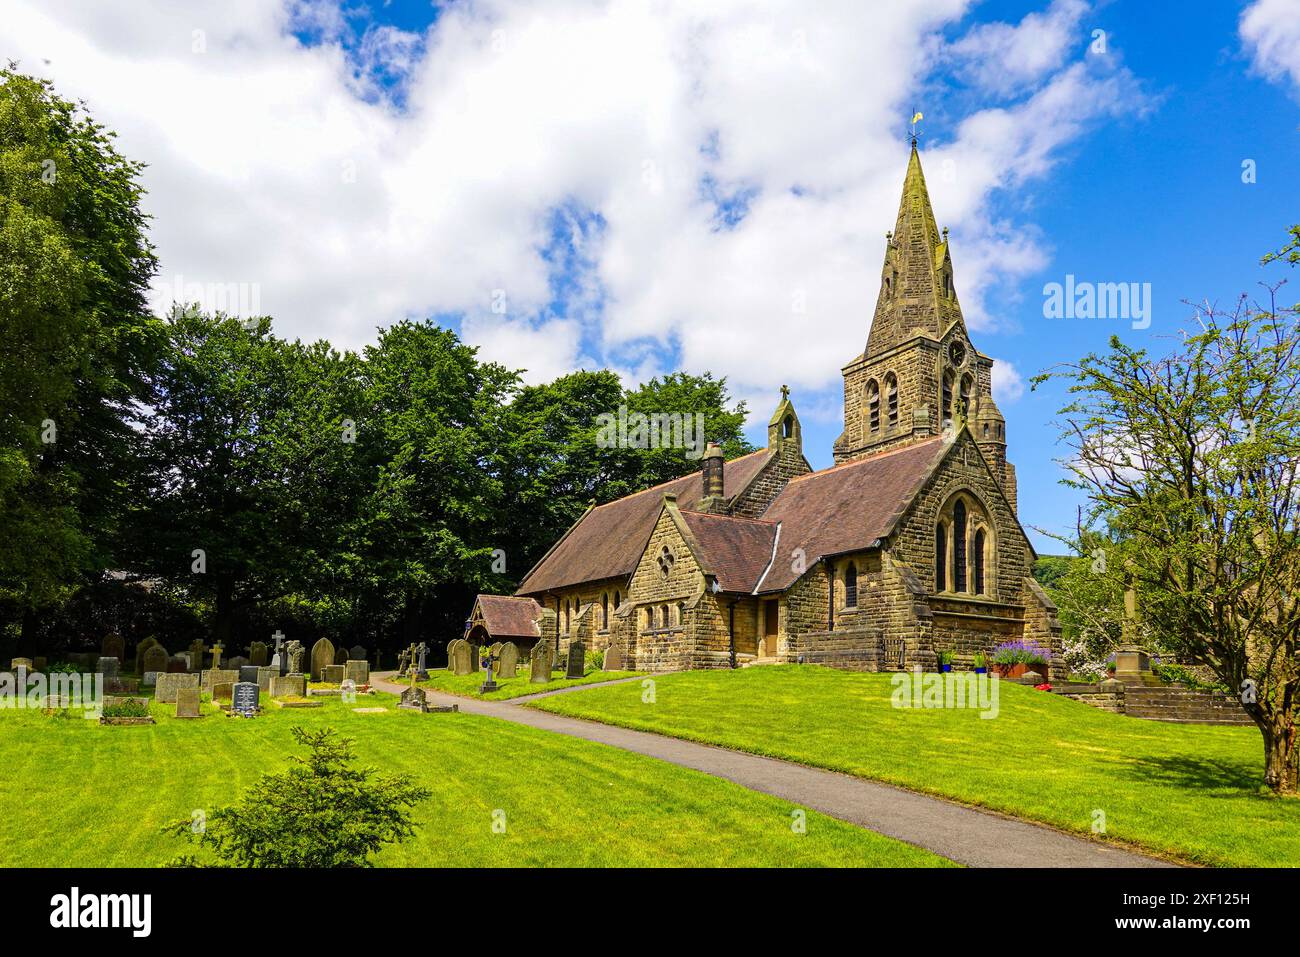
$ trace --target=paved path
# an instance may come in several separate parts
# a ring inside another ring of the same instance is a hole
[[[780,760],[544,712],[518,705],[539,696],[502,701],[486,701],[449,695],[427,689],[432,704],[459,704],[461,712],[484,715],[605,744],[691,768],[927,849],[964,865],[982,867],[1156,867],[1171,865],[1139,853],[1068,835],[1053,829],[860,778]],[[381,690],[399,693],[407,686],[386,680],[393,672],[376,673],[371,682]]]

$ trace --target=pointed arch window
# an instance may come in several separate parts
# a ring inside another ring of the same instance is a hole
[[[966,528],[967,512],[965,502],[959,498],[953,508],[953,590],[959,592],[965,592],[967,588],[967,532]]]
[[[899,424],[899,402],[897,378],[891,373],[886,377],[885,385],[888,414],[888,424],[891,429]]]
[[[969,374],[962,376],[960,390],[961,404],[960,408],[963,415],[969,415],[970,411],[970,404],[973,388],[973,378]]]
[[[846,566],[844,579],[845,585],[845,608],[856,608],[858,599],[858,575],[855,561],[849,561]]]
[[[973,542],[972,562],[973,566],[973,582],[972,593],[979,595],[984,594],[986,533],[981,527],[976,531]]]
[[[946,577],[947,561],[947,542],[946,527],[942,521],[936,525],[935,544],[935,592],[944,592],[947,587]]]
[[[613,605],[615,612],[621,605],[621,594],[618,590],[614,594],[614,601]]]
[[[866,391],[869,427],[871,432],[878,432],[880,427],[880,394],[879,385],[874,379],[867,383]]]
[[[941,399],[942,417],[945,422],[953,419],[953,402],[955,379],[952,370],[945,370],[942,377],[942,394]]]

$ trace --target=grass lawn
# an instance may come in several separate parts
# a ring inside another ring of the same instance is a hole
[[[995,809],[1088,836],[1097,810],[1104,814],[1106,836],[1197,862],[1219,865],[1300,866],[1300,800],[1273,798],[1262,790],[1263,752],[1261,735],[1253,728],[1175,725],[1115,715],[1044,692],[1008,683],[1000,685],[1000,715],[984,720],[973,710],[892,708],[890,675],[845,672],[817,666],[767,666],[734,671],[696,671],[656,677],[655,703],[643,703],[640,683],[592,689],[530,703],[531,707],[782,758],[844,772]]]
[[[189,849],[185,841],[158,833],[163,824],[232,802],[260,773],[284,769],[289,753],[307,753],[292,741],[289,728],[331,726],[354,741],[360,764],[411,774],[434,794],[415,809],[417,835],[406,844],[383,851],[377,863],[390,866],[939,866],[949,863],[928,852],[808,811],[806,835],[791,830],[793,805],[696,772],[597,744],[488,718],[462,714],[423,715],[397,710],[395,695],[359,696],[357,707],[388,707],[386,713],[358,714],[337,698],[326,698],[321,708],[300,710],[269,707],[256,719],[227,718],[205,702],[202,720],[176,720],[171,705],[151,705],[156,726],[106,727],[80,717],[47,717],[37,710],[0,710],[0,754],[7,786],[0,790],[0,866],[156,866]],[[493,811],[505,811],[506,833],[492,831]]]
[[[429,679],[417,682],[417,686],[451,694],[488,700],[504,700],[558,689],[632,677],[642,673],[631,671],[590,671],[578,680],[556,677],[544,684],[530,684],[528,668],[522,666],[515,677],[495,679],[499,690],[481,695],[479,689],[483,682],[483,675],[481,671],[468,675],[458,676],[447,670],[443,669],[429,671]],[[409,684],[409,679],[389,678],[394,684]]]

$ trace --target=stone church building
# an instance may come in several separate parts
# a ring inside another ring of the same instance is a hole
[[[1017,518],[1015,469],[1006,459],[1005,421],[990,392],[993,360],[979,352],[968,337],[955,287],[947,230],[937,228],[914,141],[895,227],[887,236],[879,294],[865,351],[844,366],[844,429],[834,446],[834,466],[814,472],[804,457],[799,419],[786,389],[770,420],[766,448],[725,462],[717,446],[708,447],[699,472],[587,510],[526,575],[515,596],[480,596],[469,619],[476,636],[527,644],[546,636],[563,649],[575,639],[596,650],[617,644],[635,669],[651,671],[735,667],[757,662],[805,662],[858,670],[935,669],[939,651],[952,651],[956,668],[969,667],[974,654],[1011,639],[1031,640],[1059,655],[1060,628],[1053,604],[1030,575],[1034,552]]]

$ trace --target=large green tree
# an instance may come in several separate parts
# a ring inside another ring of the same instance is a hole
[[[1140,620],[1182,659],[1209,667],[1220,681],[1236,691],[1263,734],[1266,784],[1277,793],[1297,793],[1297,719],[1300,714],[1300,321],[1300,308],[1279,304],[1276,285],[1262,304],[1243,299],[1226,314],[1206,305],[1197,308],[1196,327],[1165,356],[1155,357],[1112,338],[1108,353],[1091,355],[1052,374],[1068,381],[1073,400],[1063,411],[1064,435],[1074,454],[1067,462],[1074,484],[1089,494],[1093,519],[1113,529],[1124,542],[1124,561],[1108,561],[1103,572],[1115,589],[1133,585],[1138,592]]]
[[[23,618],[24,634],[30,633],[35,613],[65,597],[82,577],[112,563],[122,519],[134,486],[133,419],[138,404],[149,400],[148,378],[161,341],[159,323],[147,314],[147,287],[157,265],[145,233],[146,218],[140,210],[140,165],[121,157],[108,134],[77,105],[58,97],[47,83],[10,70],[0,70],[0,522],[0,603]]]

